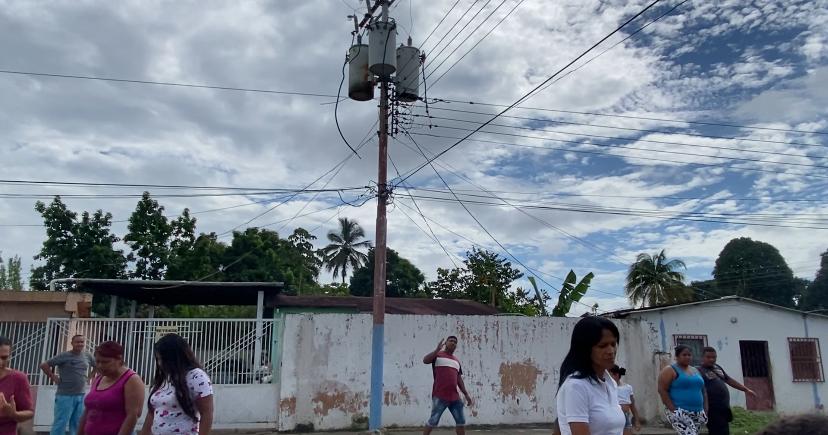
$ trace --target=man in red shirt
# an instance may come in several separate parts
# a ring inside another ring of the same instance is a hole
[[[445,340],[440,340],[436,350],[426,355],[423,359],[423,363],[432,365],[434,380],[432,394],[432,407],[431,416],[424,431],[424,435],[429,435],[438,424],[443,412],[448,409],[455,421],[457,435],[465,435],[465,419],[463,410],[464,405],[457,390],[461,391],[470,407],[473,402],[466,389],[462,377],[462,370],[460,362],[454,355],[458,339],[454,336],[450,336]]]
[[[11,358],[11,341],[4,337],[0,337],[0,435],[16,435],[18,423],[31,419],[33,415],[33,409],[30,392],[30,387],[27,376],[23,373],[9,368],[9,362]]]

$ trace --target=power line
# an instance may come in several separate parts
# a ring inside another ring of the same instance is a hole
[[[450,8],[443,16],[437,24],[431,31],[420,46],[421,49],[424,46],[439,27],[451,13],[455,8],[459,4],[460,0],[456,0],[454,4]]]
[[[300,96],[327,98],[336,98],[336,95],[325,94],[306,92],[284,91],[252,88],[247,88],[223,86],[181,83],[117,78],[49,73],[9,70],[0,70],[0,74],[22,75],[44,77],[74,79],[137,84],[177,87],[209,89],[228,91],[238,91],[245,92]]]
[[[590,146],[603,147],[641,151],[716,159],[732,160],[756,163],[796,166],[824,169],[828,169],[828,166],[793,162],[781,162],[750,158],[746,157],[724,156],[701,154],[672,150],[664,150],[617,145],[605,144],[586,143],[579,141],[563,140],[546,137],[515,134],[488,130],[465,128],[434,124],[429,124],[435,128],[441,128],[462,131],[467,131],[514,137],[544,140]],[[675,143],[664,141],[642,140],[616,137],[592,135],[579,133],[567,133],[528,127],[510,126],[502,124],[488,124],[495,126],[557,134],[562,134],[588,136],[617,140],[639,142],[649,142],[672,145],[678,145],[736,151],[745,151],[730,148],[696,144]],[[474,121],[453,120],[452,121],[468,122],[475,123]],[[424,126],[426,124],[413,124]]]
[[[510,194],[558,197],[556,196],[569,197],[588,197],[611,198],[638,199],[663,200],[676,200],[685,201],[689,200],[706,201],[716,201],[720,202],[731,201],[766,201],[771,200],[775,202],[824,202],[824,199],[777,198],[769,197],[731,197],[713,198],[712,196],[704,197],[663,196],[652,195],[648,196],[624,195],[598,194],[563,193],[543,192],[539,191],[533,192],[502,191],[489,189],[490,192]],[[437,192],[447,192],[447,191],[434,188],[415,187],[410,189]],[[457,192],[479,191],[469,189],[467,190],[455,188],[453,189]]]
[[[643,120],[660,122],[710,126],[736,128],[748,130],[757,130],[783,132],[805,134],[828,135],[828,132],[818,131],[812,131],[766,127],[752,126],[728,123],[721,123],[702,121],[692,121],[640,116],[600,113],[596,112],[578,111],[559,109],[519,106],[514,106],[513,109],[558,113],[562,113],[627,119]],[[459,100],[439,98],[434,98],[429,103],[431,104],[442,103],[454,103],[493,107],[510,107],[506,105],[464,100]]]
[[[437,50],[437,48],[445,39],[456,27],[465,16],[468,15],[471,10],[480,0],[475,0],[469,7],[458,19],[452,26],[440,39],[429,51]],[[423,48],[425,44],[420,47]]]
[[[503,142],[480,139],[469,139],[468,142],[473,142],[495,144],[505,146],[535,149],[540,149],[550,151],[560,151],[576,153],[616,157],[618,158],[638,160],[648,162],[660,162],[693,166],[715,168],[727,168],[744,171],[760,172],[784,175],[790,175],[813,178],[828,179],[828,176],[816,173],[802,172],[792,172],[752,167],[729,165],[722,163],[713,164],[689,161],[684,161],[665,159],[650,157],[642,157],[608,152],[594,151],[579,149],[521,144],[508,142]],[[598,144],[573,142],[580,145],[603,148],[607,148],[611,150],[621,150],[625,147]],[[411,133],[412,135],[430,137],[452,139],[462,139],[456,137],[432,134],[428,133]],[[571,142],[560,140],[543,138],[543,140],[558,142]],[[418,169],[418,167],[407,172],[409,176],[414,174]]]
[[[435,62],[451,45],[462,33],[477,17],[491,2],[493,0],[487,0],[486,2],[471,18],[452,38],[435,56],[434,54],[432,61]],[[466,41],[464,41],[454,49],[456,50],[460,46]],[[480,23],[481,25],[489,18],[486,18]],[[474,29],[469,36],[474,33],[478,29]],[[451,56],[454,52],[451,52],[446,59]],[[433,70],[429,75],[429,78],[433,74]],[[425,76],[424,79],[425,82]]]
[[[531,270],[496,238],[494,236],[471,211],[465,204],[451,189],[449,185],[430,160],[428,164],[446,187],[451,192],[455,199],[486,234],[511,258],[528,272]],[[418,149],[422,155],[427,161],[429,158],[415,140],[413,143]],[[538,275],[535,277],[550,288],[554,287]],[[536,290],[536,296],[540,299],[539,294]]]
[[[742,142],[748,142],[776,144],[795,146],[814,147],[825,148],[827,145],[785,141],[769,140],[765,139],[710,135],[681,131],[670,131],[634,128],[581,122],[553,120],[544,118],[526,117],[510,115],[501,115],[502,118],[514,119],[553,124],[585,126],[646,133],[657,134],[680,135],[710,139],[734,140]],[[466,110],[442,108],[440,107],[430,107],[431,110],[446,111],[460,113],[486,115],[491,115],[491,113]],[[413,115],[422,117],[423,115]]]
[[[280,192],[314,191],[314,189],[307,189],[290,187],[286,188],[262,187],[213,186],[179,185],[155,184],[142,184],[120,183],[96,182],[79,182],[65,181],[43,180],[22,180],[0,179],[0,184],[25,185],[75,186],[94,187],[129,188],[164,189],[210,190],[228,190],[232,191],[236,190],[249,191]],[[341,190],[339,189],[330,189],[330,191]]]
[[[683,0],[665,12],[638,29],[632,32],[627,36],[577,67],[570,70],[565,74],[555,80],[539,90],[538,90],[536,94],[542,92],[559,81],[582,68],[601,56],[634,36],[648,27],[671,13],[679,7],[688,2],[690,0]]]
[[[444,150],[435,155],[433,159],[437,159],[469,138],[484,127],[497,119],[500,115],[504,114],[509,110],[517,106],[523,101],[532,95],[532,93],[553,79],[570,66],[586,55],[610,37],[621,30],[631,22],[661,1],[662,0],[655,0],[617,28],[589,48],[532,90],[482,124],[473,131]],[[404,181],[427,166],[431,160],[418,167],[414,172],[399,181]]]
[[[456,61],[436,79],[431,83],[431,87],[434,86],[460,62],[478,46],[514,12],[516,11],[518,7],[522,5],[526,0],[519,0],[516,4],[508,13],[479,40]],[[425,85],[425,78],[423,81],[423,85]]]
[[[530,209],[556,211],[591,214],[602,214],[611,215],[632,216],[662,220],[672,220],[729,224],[734,225],[759,226],[801,229],[809,229],[826,230],[828,227],[814,226],[806,226],[784,225],[767,222],[725,220],[726,217],[720,218],[692,217],[680,217],[688,212],[678,212],[670,214],[659,211],[653,211],[648,213],[619,209],[609,209],[598,207],[586,207],[580,208],[574,207],[552,206],[518,205],[514,205],[526,209]],[[418,195],[414,195],[416,198],[425,200],[447,202],[456,202],[452,198]],[[476,200],[463,200],[463,203],[477,205],[502,207],[503,203],[494,203]]]

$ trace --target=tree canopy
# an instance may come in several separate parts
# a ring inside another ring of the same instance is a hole
[[[425,277],[421,271],[408,260],[400,256],[395,250],[388,248],[386,252],[386,297],[422,297],[427,296],[423,288]],[[356,270],[350,280],[350,294],[356,296],[373,296],[373,278],[375,267],[375,248],[369,248],[366,265]]]
[[[795,278],[793,272],[777,249],[773,246],[767,243],[743,237],[734,239],[727,243],[717,258],[713,274],[717,293],[721,295],[736,295],[751,298],[778,305],[791,307],[795,306],[795,297],[803,292],[804,282]]]
[[[638,255],[636,260],[629,268],[627,276],[625,289],[628,297],[633,306],[651,306],[688,301],[692,299],[692,292],[684,284],[684,274],[679,270],[686,269],[684,262],[678,259],[668,260],[663,249],[660,253],[653,255],[642,253]]]
[[[820,255],[820,267],[817,272],[815,278],[807,287],[803,295],[801,304],[801,309],[806,310],[828,310],[828,249]],[[828,311],[823,311],[823,313],[828,313]]]

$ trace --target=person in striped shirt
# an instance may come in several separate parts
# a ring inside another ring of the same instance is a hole
[[[473,402],[465,387],[462,376],[462,367],[460,361],[454,354],[457,348],[458,338],[450,335],[447,339],[440,341],[436,349],[423,358],[423,364],[431,364],[434,380],[432,394],[432,411],[423,435],[429,435],[433,428],[437,426],[444,411],[448,409],[455,421],[457,435],[465,435],[465,427],[464,404],[460,397],[460,391],[464,395],[467,405],[471,406]]]

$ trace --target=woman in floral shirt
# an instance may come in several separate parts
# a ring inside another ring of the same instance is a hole
[[[189,435],[207,435],[211,431],[213,416],[213,392],[210,379],[200,366],[187,342],[180,335],[170,334],[161,338],[154,347],[157,365],[149,400],[149,411],[140,435],[184,434]]]

